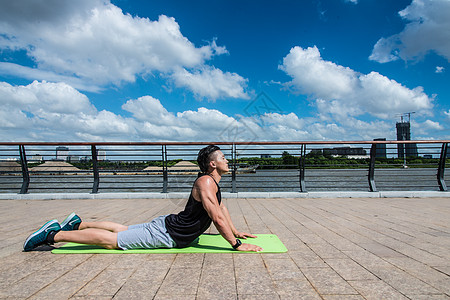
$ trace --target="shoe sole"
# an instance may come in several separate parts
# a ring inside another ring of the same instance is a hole
[[[60,225],[61,227],[62,228],[69,223],[72,218],[76,215],[73,211]]]
[[[24,251],[29,251],[33,249],[25,250],[25,247],[26,245],[30,240],[32,238],[46,230],[47,228],[56,223],[58,223],[58,221],[56,220],[51,220],[46,223],[38,230],[29,236],[26,240],[24,244]]]

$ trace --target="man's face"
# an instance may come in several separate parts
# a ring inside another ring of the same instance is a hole
[[[218,150],[213,153],[213,160],[215,164],[217,172],[221,175],[227,173],[229,170],[228,164],[228,160],[226,159],[224,154],[219,150]]]

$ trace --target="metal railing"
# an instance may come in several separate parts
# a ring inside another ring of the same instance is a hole
[[[197,175],[198,169],[195,162],[199,149],[209,144],[219,145],[229,161],[230,171],[221,181],[222,190],[231,192],[252,191],[292,191],[296,192],[317,191],[326,191],[433,190],[447,191],[444,174],[446,166],[449,162],[448,153],[448,139],[437,141],[362,141],[278,142],[224,142],[210,143],[202,142],[182,143],[172,142],[162,143],[144,142],[58,143],[52,142],[0,143],[0,192],[7,193],[72,192],[88,192],[92,193],[125,191],[130,192],[170,192],[189,191]]]

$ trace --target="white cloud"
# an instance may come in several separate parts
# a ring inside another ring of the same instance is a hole
[[[185,87],[192,91],[197,96],[201,98],[207,98],[213,100],[220,98],[241,98],[248,99],[249,97],[244,90],[247,80],[235,73],[226,72],[226,73],[216,68],[208,66],[204,66],[192,72],[190,72],[183,68],[179,68],[170,76],[174,81],[176,86],[181,87]]]
[[[283,60],[283,64],[278,67],[292,77],[292,81],[287,84],[299,91],[315,98],[315,104],[320,112],[324,117],[328,114],[339,120],[368,113],[374,116],[386,119],[396,113],[401,113],[407,111],[419,111],[423,114],[429,114],[432,107],[432,99],[425,94],[422,87],[410,89],[376,72],[372,72],[368,74],[362,74],[347,67],[341,66],[329,61],[323,60],[317,47],[312,47],[305,49],[297,46],[291,49],[289,54]]]
[[[445,69],[444,67],[440,66],[436,66],[435,74],[436,73],[443,73]]]
[[[97,111],[94,108],[87,97],[65,83],[52,83],[35,81],[26,86],[13,86],[5,82],[0,82],[0,97],[2,105],[10,105],[15,107],[19,110],[39,116],[47,114],[72,114],[80,112],[91,115]]]
[[[421,139],[429,139],[429,134],[430,132],[443,131],[445,128],[438,122],[430,120],[425,120],[424,122],[420,122],[412,121],[411,124],[412,130],[414,133],[414,137],[419,137],[419,135]]]
[[[48,80],[64,80],[81,89],[91,90],[112,84],[119,85],[125,82],[134,82],[137,76],[142,76],[150,73],[163,74],[167,76],[177,76],[180,69],[192,69],[196,82],[176,81],[180,86],[190,89],[197,95],[216,98],[221,97],[246,97],[243,87],[246,80],[234,73],[225,73],[214,68],[209,68],[204,64],[214,56],[229,53],[224,46],[218,46],[215,39],[203,46],[197,47],[181,33],[179,24],[173,18],[162,15],[155,21],[123,13],[121,9],[107,1],[77,1],[65,0],[29,1],[9,1],[3,5],[0,14],[0,49],[24,50],[35,64],[33,68],[9,64],[0,66],[2,72],[33,79]]]
[[[444,113],[449,119],[450,121],[450,109],[448,112],[444,112]]]
[[[132,133],[132,129],[124,118],[107,111],[98,112],[86,96],[65,83],[34,82],[25,86],[13,86],[4,82],[0,82],[0,96],[2,108],[3,120],[0,124],[0,134],[4,139],[13,141],[19,139],[30,140],[44,140],[48,141],[61,140],[78,140],[79,135],[88,134],[95,136],[101,136],[105,139],[120,135],[128,135]]]
[[[105,110],[99,111],[94,107],[86,96],[64,83],[35,82],[29,85],[23,86],[14,86],[0,81],[0,136],[7,141],[172,141],[295,141],[322,140],[368,140],[379,137],[395,138],[393,123],[388,121],[364,121],[348,116],[337,121],[317,118],[301,118],[293,112],[287,114],[271,112],[256,116],[229,116],[218,110],[201,107],[197,109],[177,112],[168,111],[161,101],[151,96],[145,96],[127,101],[122,107],[123,112],[132,113],[130,118]],[[420,134],[426,135],[426,131],[432,131],[443,128],[438,122],[426,121],[421,126]],[[445,113],[450,116],[450,111]]]
[[[95,92],[99,92],[103,89],[97,85],[91,83],[87,81],[83,81],[82,79],[58,74],[54,72],[37,69],[6,62],[0,62],[0,74],[8,75],[9,74],[13,74],[16,76],[30,80],[40,80],[58,82],[64,82],[69,84],[75,88],[85,91]]]
[[[150,96],[145,96],[139,98],[135,100],[130,100],[125,103],[121,108],[132,113],[134,118],[139,121],[145,121],[150,122],[157,125],[161,125],[173,123],[175,119],[175,116],[167,111],[162,105],[159,100],[154,98]]]
[[[300,130],[305,127],[306,121],[303,119],[299,119],[297,115],[293,113],[286,114],[274,113],[266,113],[260,117],[263,119],[264,124],[278,125]]]
[[[376,72],[372,72],[366,75],[361,75],[359,78],[361,86],[357,91],[359,93],[355,96],[359,97],[358,101],[360,101],[359,105],[363,106],[363,110],[379,117],[387,118],[392,115],[393,111],[395,113],[418,110],[422,113],[427,113],[432,107],[432,99],[425,94],[420,86],[413,89],[409,89],[394,81]]]
[[[443,130],[444,128],[443,126],[438,123],[440,122],[436,122],[431,120],[427,120],[422,124],[428,128],[426,129],[439,130]]]
[[[290,50],[290,53],[283,59],[283,63],[279,68],[284,71],[294,79],[290,83],[303,93],[312,94],[319,98],[342,98],[351,93],[357,83],[356,73],[352,70],[335,64],[331,62],[325,61],[321,58],[318,48],[314,46],[306,49],[296,46]]]
[[[414,0],[411,4],[403,10],[399,12],[399,15],[408,22],[403,31],[399,33],[386,38],[381,38],[374,47],[370,59],[383,63],[393,61],[400,58],[404,60],[416,60],[426,55],[429,51],[433,51],[450,61],[450,1],[446,0],[436,0],[432,1],[420,0]]]

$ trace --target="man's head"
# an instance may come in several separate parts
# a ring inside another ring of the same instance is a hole
[[[219,153],[220,154],[223,155],[218,146],[212,145],[208,145],[210,146],[205,147],[199,151],[197,159],[198,164],[200,168],[201,172],[206,173],[209,171],[211,161],[215,161],[217,159],[223,159],[217,157]]]

